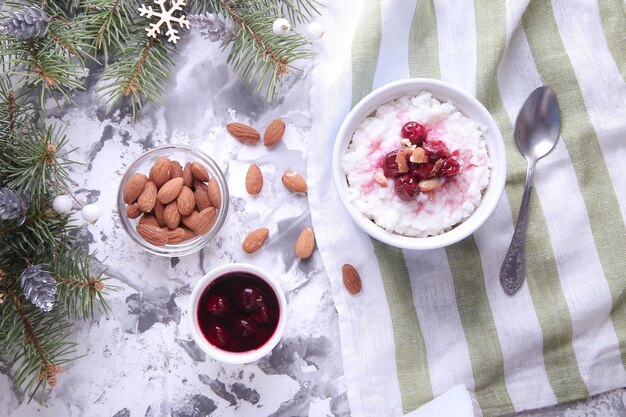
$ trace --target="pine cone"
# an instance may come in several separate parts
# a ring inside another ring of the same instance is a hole
[[[47,34],[49,22],[49,18],[39,6],[34,5],[27,6],[10,13],[0,21],[0,34],[7,36],[12,36],[20,38],[43,37]]]
[[[19,194],[10,189],[4,187],[0,187],[0,220],[14,220],[16,219],[21,223],[24,219],[29,207],[29,201],[27,197],[21,194]]]
[[[48,312],[53,309],[56,293],[56,281],[48,271],[48,265],[44,264],[39,264],[27,267],[20,276],[20,282],[24,295],[31,303],[44,312]]]
[[[213,42],[220,41],[221,39],[221,46],[224,46],[235,38],[235,34],[233,22],[225,18],[220,14],[207,12],[206,14],[188,16],[193,27],[199,29],[202,36]]]

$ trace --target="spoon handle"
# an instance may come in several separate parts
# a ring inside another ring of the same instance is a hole
[[[528,165],[524,191],[520,210],[517,221],[512,240],[504,260],[500,273],[500,280],[504,290],[508,295],[512,295],[516,293],[522,285],[525,277],[525,250],[528,210],[532,187],[535,165],[535,161],[530,161]]]

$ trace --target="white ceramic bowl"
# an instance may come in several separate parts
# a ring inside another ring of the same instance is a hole
[[[286,324],[287,306],[285,295],[278,281],[267,272],[253,265],[236,263],[221,266],[214,269],[201,278],[194,288],[190,297],[188,312],[190,327],[192,336],[197,345],[205,352],[218,361],[231,364],[242,364],[256,361],[270,352],[274,348],[281,338]],[[198,305],[206,289],[218,278],[227,274],[241,272],[253,274],[265,281],[273,290],[277,298],[279,306],[279,317],[276,329],[270,339],[259,348],[243,352],[233,352],[220,349],[209,342],[201,331],[198,316]]]
[[[353,221],[364,231],[375,239],[399,248],[419,250],[427,250],[445,247],[464,239],[478,229],[487,219],[494,210],[502,195],[506,180],[506,157],[503,140],[497,124],[491,115],[477,99],[451,84],[437,80],[416,78],[393,82],[377,89],[369,94],[358,103],[346,117],[338,133],[333,152],[333,176],[338,195]],[[422,91],[427,91],[441,101],[450,101],[464,114],[486,128],[485,137],[488,151],[493,163],[490,181],[484,192],[481,203],[469,217],[451,230],[439,235],[423,238],[402,236],[383,229],[358,210],[356,206],[347,198],[348,184],[341,163],[355,130],[362,121],[373,113],[380,105],[403,96],[415,95]]]

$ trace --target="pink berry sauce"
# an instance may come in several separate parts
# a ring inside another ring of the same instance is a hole
[[[209,343],[223,350],[233,352],[243,352],[257,349],[266,343],[274,333],[277,327],[280,314],[278,299],[272,288],[262,279],[247,272],[233,272],[220,277],[214,281],[205,291],[201,297],[198,307],[198,319],[202,333]]]

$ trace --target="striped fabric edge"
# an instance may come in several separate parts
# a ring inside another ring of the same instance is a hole
[[[620,207],[597,136],[591,122],[570,56],[563,43],[552,5],[548,3],[534,2],[528,9],[523,19],[525,29],[533,22],[541,27],[540,31],[525,31],[536,64],[544,82],[552,86],[560,100],[569,104],[562,108],[562,123],[561,136],[575,168],[576,177],[589,215],[590,224],[595,244],[605,276],[613,297],[613,309],[611,315],[614,323],[624,315],[624,298],[619,294],[623,292],[623,281],[621,271],[624,265],[623,250],[626,245],[626,226],[620,214]],[[539,52],[547,48],[551,51],[551,60]],[[574,142],[577,136],[584,138],[584,147]],[[622,350],[622,363],[625,362],[626,350]]]
[[[618,68],[621,74],[622,79],[626,81],[626,2],[623,0],[599,0],[599,10],[601,21],[601,26],[603,27],[609,50],[611,51],[615,64]]]

